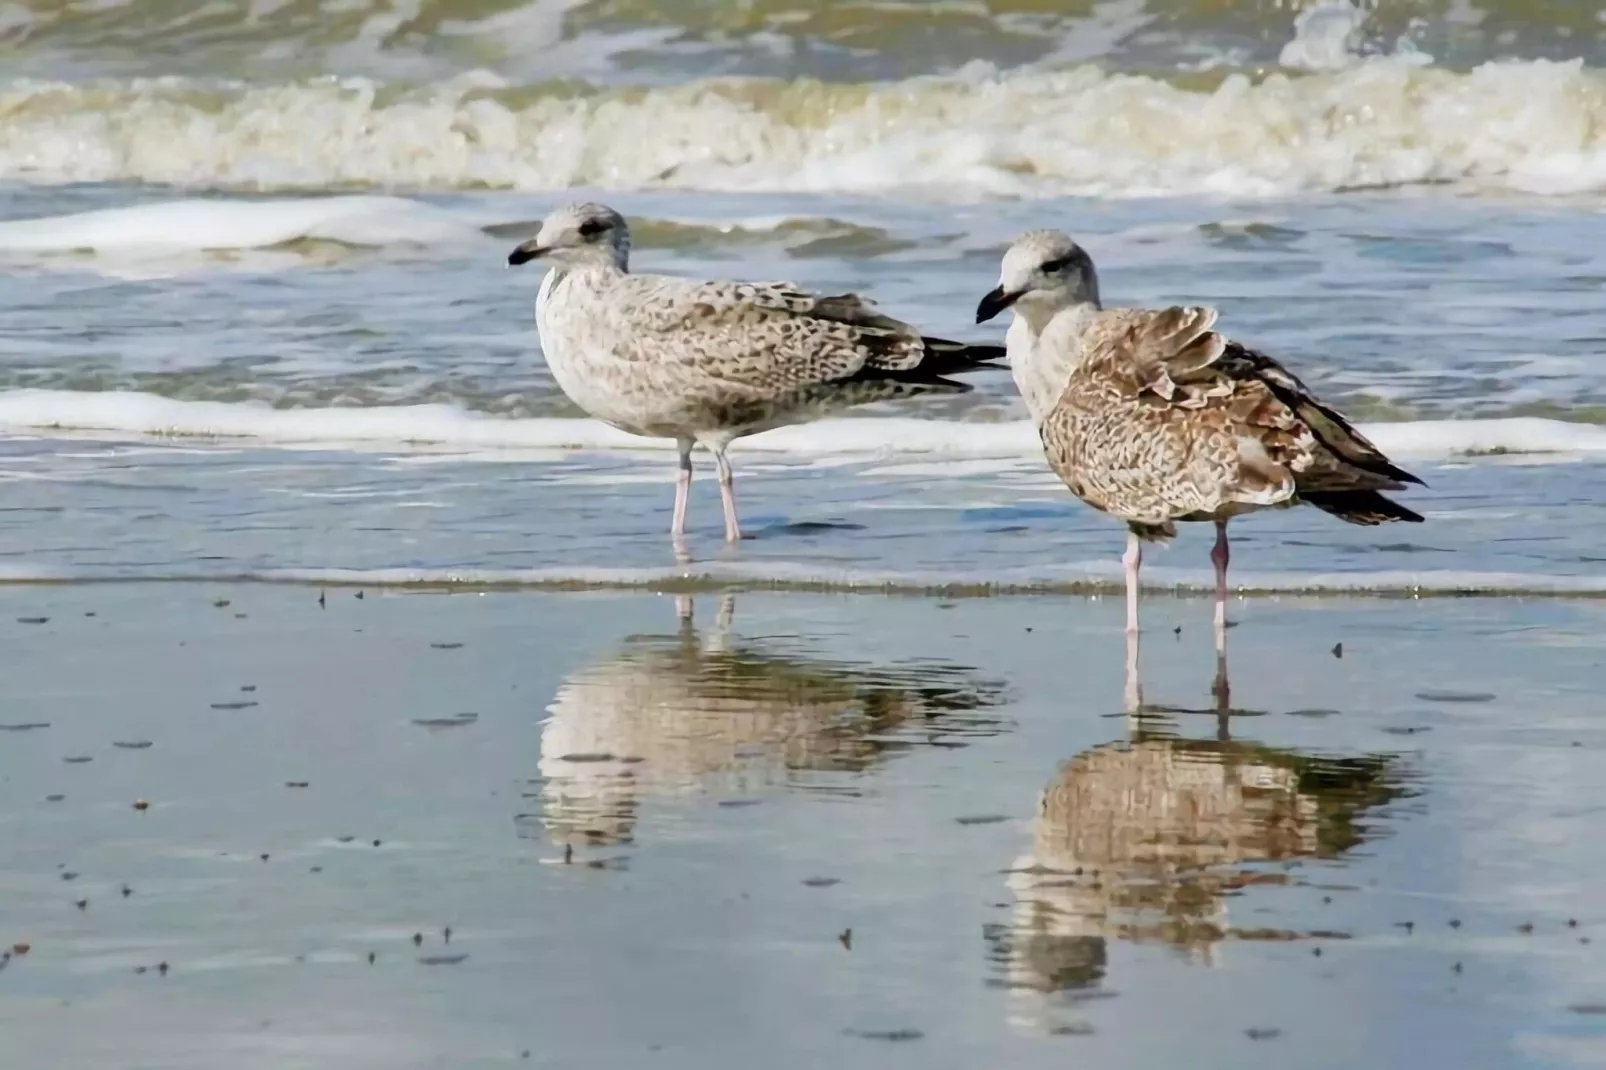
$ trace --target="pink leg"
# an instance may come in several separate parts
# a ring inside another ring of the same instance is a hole
[[[1142,714],[1142,695],[1139,668],[1139,635],[1135,629],[1129,629],[1126,633],[1125,700],[1127,715],[1136,718]],[[1133,722],[1133,728],[1138,727],[1137,722]]]
[[[1216,524],[1217,536],[1214,548],[1211,553],[1211,559],[1215,567],[1216,585],[1216,596],[1214,622],[1217,652],[1224,653],[1225,647],[1227,589],[1227,575],[1230,553],[1227,531],[1228,520],[1217,520]]]
[[[1138,578],[1142,555],[1141,541],[1136,533],[1129,532],[1127,547],[1122,559],[1125,571],[1127,620],[1126,631],[1129,635],[1136,635],[1138,631]]]
[[[694,444],[693,440],[681,438],[678,442],[679,458],[679,468],[676,481],[676,492],[671,531],[672,541],[678,544],[683,542],[686,514],[693,472],[691,460],[691,452]]]
[[[732,543],[739,542],[742,536],[738,520],[733,490],[733,477],[731,468],[723,447],[714,450],[718,480],[724,512],[726,541]]]

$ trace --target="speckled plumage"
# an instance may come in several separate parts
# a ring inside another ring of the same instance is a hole
[[[930,393],[961,393],[970,386],[940,377],[967,364],[954,359],[967,348],[924,339],[913,328],[880,314],[857,296],[817,297],[781,283],[698,282],[675,277],[559,268],[542,287],[536,316],[547,361],[564,392],[595,417],[636,435],[727,441],[774,427],[814,419],[853,405]]]
[[[1126,557],[1129,631],[1136,631],[1137,574],[1143,540],[1171,538],[1178,520],[1216,523],[1217,649],[1224,647],[1228,520],[1245,512],[1308,503],[1353,524],[1373,525],[1392,520],[1419,522],[1423,518],[1379,493],[1422,481],[1392,463],[1338,411],[1325,403],[1276,360],[1215,332],[1216,310],[1205,307],[1103,309],[1093,260],[1072,240],[1058,231],[1039,230],[1024,234],[1004,256],[999,285],[978,306],[978,322],[1009,308],[1014,317],[1006,339],[1012,372],[1036,424],[1048,462],[1077,498],[1127,523],[1132,534]]]
[[[858,295],[819,296],[787,283],[708,282],[628,271],[629,236],[624,219],[601,205],[574,205],[556,211],[543,225],[541,234],[516,250],[510,262],[546,255],[558,261],[540,286],[536,321],[547,363],[564,394],[592,416],[635,435],[677,439],[682,446],[682,472],[689,472],[689,449],[697,442],[714,452],[727,502],[727,538],[738,538],[723,451],[735,438],[817,418],[856,405],[922,395],[963,393],[971,387],[946,376],[1004,356],[1000,346],[972,346],[926,337],[910,325],[883,314]],[[677,493],[677,532],[685,505]]]
[[[1071,354],[1072,368],[1060,397],[1038,426],[1049,465],[1081,500],[1132,525],[1146,538],[1174,536],[1174,522],[1224,519],[1261,508],[1287,506],[1306,500],[1352,523],[1369,524],[1415,516],[1375,494],[1419,481],[1394,465],[1345,419],[1272,358],[1230,341],[1212,329],[1217,311],[1202,307],[1175,307],[1162,310],[1118,309],[1061,317],[1052,322],[1038,344]]]

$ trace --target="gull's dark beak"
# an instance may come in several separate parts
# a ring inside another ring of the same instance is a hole
[[[547,250],[540,246],[537,238],[532,238],[515,247],[508,256],[507,263],[512,266],[518,266],[545,255]]]
[[[992,319],[1009,307],[1022,295],[1018,294],[1007,294],[1001,286],[992,290],[981,299],[976,312],[976,322],[979,324]]]

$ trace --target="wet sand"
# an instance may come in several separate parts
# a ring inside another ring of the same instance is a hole
[[[1606,803],[1600,701],[1604,606],[1558,600],[1252,600],[1236,604],[1224,690],[1199,601],[1147,599],[1139,697],[1124,675],[1120,601],[1054,597],[972,600],[759,594],[677,600],[645,594],[396,593],[287,585],[78,584],[0,588],[9,698],[0,720],[0,945],[19,945],[0,971],[0,1030],[8,1067],[78,1067],[903,1066],[1538,1067],[1598,1064],[1606,1050],[1606,856],[1593,847]]]

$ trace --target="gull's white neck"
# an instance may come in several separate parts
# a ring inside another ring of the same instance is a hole
[[[1056,306],[1028,298],[1021,299],[1013,308],[1013,320],[1006,334],[1006,348],[1012,376],[1034,423],[1039,426],[1058,402],[1082,355],[1078,341],[1100,310],[1093,301]]]

